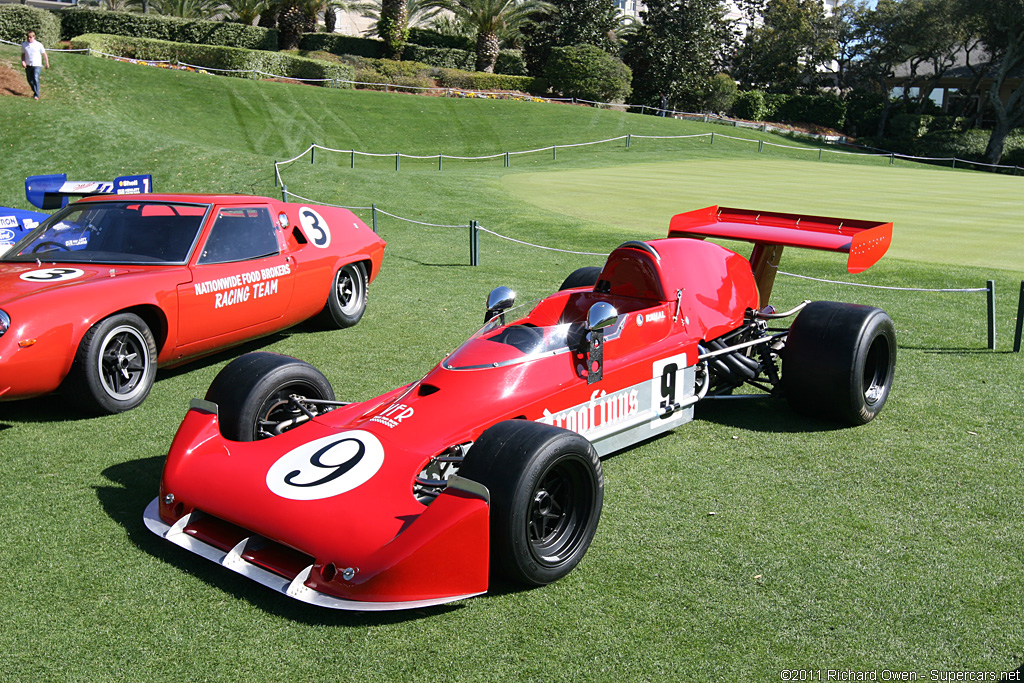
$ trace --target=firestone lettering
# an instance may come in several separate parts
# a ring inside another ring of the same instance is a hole
[[[636,415],[639,410],[637,389],[631,389],[609,395],[605,390],[595,390],[587,403],[556,413],[550,413],[546,408],[538,422],[564,428],[585,435],[589,432],[616,424]]]

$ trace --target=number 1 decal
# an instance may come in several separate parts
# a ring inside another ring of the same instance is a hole
[[[686,353],[656,361],[653,365],[653,373],[651,405],[656,414],[651,423],[651,428],[660,428],[670,420],[682,418],[684,414],[680,405],[683,399],[687,397],[688,393],[683,385],[683,373],[687,366]]]
[[[314,246],[321,248],[325,248],[329,246],[331,239],[330,229],[325,219],[312,208],[303,206],[299,211],[299,216],[302,227]]]

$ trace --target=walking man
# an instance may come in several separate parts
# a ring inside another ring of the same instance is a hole
[[[40,72],[44,64],[49,69],[48,56],[42,44],[36,40],[34,31],[30,29],[27,33],[27,41],[22,43],[22,64],[26,71],[27,80],[33,91],[35,100],[39,100],[40,90]]]

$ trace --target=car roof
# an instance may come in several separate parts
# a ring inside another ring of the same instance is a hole
[[[228,204],[281,203],[276,200],[263,196],[254,195],[178,193],[174,194],[153,193],[145,194],[123,195],[96,195],[83,198],[79,202],[127,201],[150,202],[179,202],[213,204]]]

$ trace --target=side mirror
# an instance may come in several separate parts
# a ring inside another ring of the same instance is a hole
[[[597,302],[589,309],[587,319],[587,328],[589,332],[589,347],[587,351],[585,371],[588,385],[600,381],[603,376],[603,330],[614,324],[618,317],[617,308],[606,302]]]
[[[610,326],[616,322],[618,315],[616,308],[607,302],[597,302],[588,310],[587,325],[588,331],[602,330]]]
[[[503,286],[499,286],[490,292],[487,298],[487,310],[485,314],[485,323],[495,316],[503,313],[514,305],[516,295],[514,291],[507,287]],[[504,318],[502,314],[502,324],[504,324]]]

